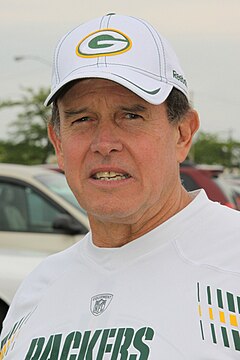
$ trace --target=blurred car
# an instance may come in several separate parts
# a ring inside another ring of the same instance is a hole
[[[46,256],[46,255],[40,252],[35,252],[31,251],[10,249],[0,248],[0,332],[1,334],[2,324],[8,310],[10,304],[17,289],[22,281]]]
[[[240,176],[231,174],[229,175],[225,175],[224,177],[224,181],[227,182],[231,190],[232,195],[235,203],[238,210],[240,210]]]
[[[6,164],[0,164],[0,247],[41,251],[47,253],[53,253],[64,249],[71,245],[83,237],[87,232],[89,228],[88,218],[85,212],[79,205],[69,187],[63,174],[37,166],[30,166]]]
[[[62,173],[63,173],[65,172],[61,169],[59,167],[57,163],[44,163],[46,164],[41,164],[40,166],[46,169],[48,169],[56,171]]]
[[[79,205],[67,184],[64,174],[37,166],[30,166],[6,164],[0,164],[0,329],[1,327],[1,319],[3,319],[14,294],[17,288],[26,275],[45,257],[50,254],[63,250],[78,241],[82,239],[89,229],[89,224],[87,216],[85,212]]]
[[[230,200],[233,205],[232,207],[238,210],[240,210],[240,186],[233,184],[232,184],[226,179],[224,175],[222,175],[214,179],[217,184],[222,190],[222,191],[226,193]]]
[[[180,174],[182,181],[184,187],[189,191],[193,191],[202,188],[205,190],[210,200],[216,201],[231,208],[240,210],[237,204],[233,189],[227,182],[222,175],[222,170],[214,168],[206,167],[199,167],[192,165],[182,165],[180,168]]]

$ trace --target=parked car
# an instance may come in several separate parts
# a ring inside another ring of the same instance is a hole
[[[214,168],[212,169],[208,167],[199,167],[192,165],[184,165],[180,167],[180,174],[182,181],[183,185],[188,191],[192,191],[201,188],[205,190],[208,196],[211,200],[216,201],[231,208],[240,210],[238,207],[237,200],[232,187],[228,183],[224,178],[222,174],[222,170]]]
[[[50,254],[63,250],[81,239],[88,232],[89,224],[87,216],[84,210],[80,208],[67,183],[64,175],[58,172],[43,168],[39,166],[30,166],[6,164],[0,164],[0,329],[1,327],[1,319],[3,319],[14,294],[17,288],[26,275],[45,257]]]
[[[234,199],[234,201],[238,210],[240,210],[240,176],[234,175],[230,174],[232,175],[228,175],[224,176],[224,181],[228,183],[228,184],[231,189],[232,195]]]
[[[64,249],[71,245],[83,237],[89,229],[89,225],[87,216],[85,212],[79,205],[72,193],[63,174],[37,166],[31,166],[4,164],[0,164],[0,247],[31,250],[35,250],[47,253],[53,253]]]
[[[222,175],[213,180],[217,183],[217,185],[223,190],[221,191],[225,192],[231,201],[232,207],[238,210],[240,210],[240,186],[231,183],[226,179],[224,175]]]

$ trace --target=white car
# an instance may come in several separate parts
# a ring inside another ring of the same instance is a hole
[[[0,330],[1,328],[1,319],[3,318],[17,288],[26,275],[45,257],[50,254],[63,250],[81,239],[89,231],[89,224],[87,216],[84,210],[80,207],[67,184],[65,176],[61,173],[38,166],[32,166],[5,164],[0,164]]]

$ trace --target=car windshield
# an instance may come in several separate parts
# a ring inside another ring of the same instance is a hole
[[[49,190],[58,195],[78,209],[83,213],[86,214],[85,210],[82,208],[80,206],[68,185],[64,174],[58,173],[53,171],[52,173],[46,174],[36,175],[35,178],[36,179],[49,189]]]

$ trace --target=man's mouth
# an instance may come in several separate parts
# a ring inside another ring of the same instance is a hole
[[[116,181],[123,180],[127,179],[131,177],[130,175],[126,173],[122,173],[111,171],[101,171],[96,173],[91,177],[96,180],[112,181]]]

